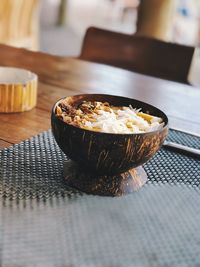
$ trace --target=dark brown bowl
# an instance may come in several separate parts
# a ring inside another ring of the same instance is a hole
[[[83,101],[98,101],[107,102],[115,106],[127,106],[131,105],[135,108],[141,108],[143,112],[156,116],[161,117],[166,125],[162,129],[147,133],[129,134],[118,134],[97,132],[83,129],[70,125],[64,122],[55,115],[55,106],[60,100],[53,106],[51,120],[53,134],[59,146],[62,150],[70,159],[74,161],[82,168],[89,172],[95,172],[96,174],[103,175],[103,174],[112,175],[118,174],[141,165],[148,161],[160,148],[166,137],[168,132],[168,118],[162,111],[151,105],[134,99],[116,96],[99,94],[85,94],[81,95],[71,96],[68,99],[69,104],[78,105]]]

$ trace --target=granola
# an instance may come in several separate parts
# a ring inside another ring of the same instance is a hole
[[[108,102],[90,101],[84,101],[75,107],[68,104],[64,101],[60,101],[56,107],[55,112],[57,117],[58,117],[66,123],[83,129],[101,132],[114,133],[142,133],[157,130],[163,127],[164,124],[161,118],[145,113],[141,112],[140,109],[134,109],[131,105],[128,107],[122,106],[124,107],[111,106]]]

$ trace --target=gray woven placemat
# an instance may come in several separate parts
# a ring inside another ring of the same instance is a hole
[[[118,198],[101,197],[82,194],[66,187],[63,177],[63,162],[67,159],[59,149],[52,137],[50,130],[0,152],[0,193],[2,197],[0,208],[0,259],[2,267],[47,266],[91,267],[96,266],[115,267],[128,266],[145,267],[189,266],[200,267],[200,196],[199,192],[200,176],[200,162],[193,158],[162,149],[144,166],[150,180],[139,192]],[[171,131],[169,136],[170,140],[200,148],[200,138],[191,136],[177,131]]]

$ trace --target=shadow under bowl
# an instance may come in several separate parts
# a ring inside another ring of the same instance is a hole
[[[127,175],[132,176],[129,171],[145,163],[159,150],[167,135],[168,131],[168,118],[162,111],[155,107],[146,103],[137,100],[124,97],[99,94],[83,94],[81,95],[69,96],[58,101],[54,106],[52,110],[51,121],[53,134],[60,148],[71,160],[75,162],[82,171],[78,173],[88,173],[88,177],[94,181],[94,177],[97,177],[108,181],[116,178],[120,176],[124,179],[123,173],[127,172]],[[163,128],[152,132],[133,134],[119,134],[98,132],[82,129],[66,123],[64,122],[55,115],[55,106],[65,98],[69,104],[75,107],[79,105],[83,101],[96,101],[107,102],[111,105],[118,106],[127,106],[131,105],[134,108],[141,109],[141,111],[161,118],[165,124]],[[105,176],[110,177],[108,180]],[[95,188],[96,181],[93,186]]]

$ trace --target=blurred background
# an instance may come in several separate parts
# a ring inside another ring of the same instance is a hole
[[[39,15],[40,19],[40,50],[53,54],[73,56],[79,54],[82,40],[86,30],[90,26],[94,26],[124,33],[132,34],[136,32],[136,26],[138,13],[140,2],[139,0],[81,0],[40,0],[40,7]],[[152,19],[156,16],[162,18],[161,20],[168,20],[167,24],[162,31],[168,31],[167,37],[163,37],[163,34],[155,36],[160,39],[188,45],[197,46],[200,41],[200,0],[194,0],[141,0],[141,2],[148,2],[143,19],[148,21],[146,22],[153,25]],[[150,30],[143,34],[146,35],[151,35]],[[152,15],[147,14],[152,12]]]
[[[86,29],[91,26],[95,26],[106,29],[129,34],[139,33],[141,35],[148,36],[167,41],[198,47],[200,43],[200,0],[83,0],[0,0],[0,39],[2,43],[34,50],[38,50],[56,55],[65,56],[78,56],[80,52],[82,42]],[[200,60],[200,54],[197,49],[195,56],[195,61],[192,66],[199,64]]]

